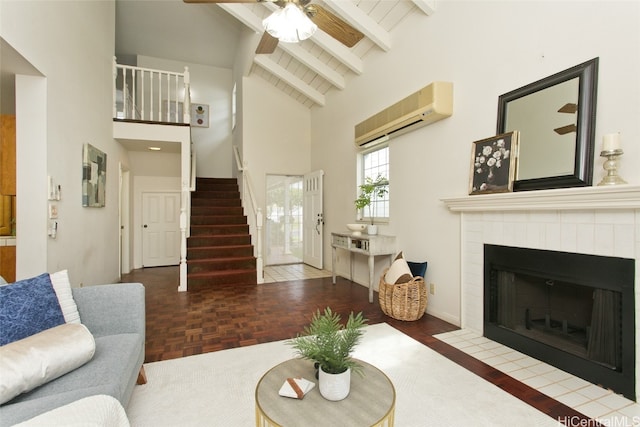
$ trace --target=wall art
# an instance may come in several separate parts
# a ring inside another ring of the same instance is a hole
[[[518,154],[518,132],[514,131],[478,141],[472,142],[472,148],[470,174],[469,194],[475,194],[508,192],[513,191],[513,184],[515,175],[517,152]]]
[[[90,144],[83,144],[83,151],[82,178],[82,206],[87,207],[105,207],[105,196],[107,164],[107,155]]]

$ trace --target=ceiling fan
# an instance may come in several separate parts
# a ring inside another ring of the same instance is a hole
[[[296,42],[309,37],[318,28],[348,47],[352,47],[365,36],[365,35],[334,14],[317,4],[310,4],[312,0],[184,0],[185,3],[257,3],[269,1],[277,5],[281,8],[264,20],[265,31],[256,50],[256,54],[264,54],[273,53],[279,41],[290,42]],[[292,16],[300,20],[302,27],[292,29],[293,34],[278,37],[286,28],[286,21]]]

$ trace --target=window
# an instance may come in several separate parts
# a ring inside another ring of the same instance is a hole
[[[237,117],[237,86],[235,82],[234,83],[232,91],[232,97],[231,102],[232,100],[232,131],[235,130]]]
[[[358,188],[368,178],[374,181],[380,176],[386,178],[386,193],[382,198],[374,199],[369,207],[365,208],[358,213],[358,219],[369,220],[373,215],[375,221],[387,221],[389,218],[389,182],[390,178],[389,171],[389,151],[388,144],[384,146],[378,146],[373,149],[361,152],[358,157]]]

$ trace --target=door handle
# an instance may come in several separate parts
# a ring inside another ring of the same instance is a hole
[[[146,224],[144,224],[143,227],[146,228],[149,226]]]
[[[317,216],[317,221],[315,227],[315,229],[318,235],[322,234],[318,228],[319,226],[324,224],[323,218],[323,214],[322,213],[318,213]]]

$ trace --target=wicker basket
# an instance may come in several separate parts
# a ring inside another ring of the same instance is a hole
[[[424,315],[427,304],[427,292],[425,283],[422,277],[416,276],[409,282],[397,284],[390,284],[385,282],[385,278],[388,268],[381,275],[379,286],[379,303],[382,310],[385,314],[393,318],[404,321],[412,321],[420,319]]]

